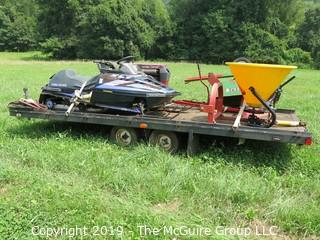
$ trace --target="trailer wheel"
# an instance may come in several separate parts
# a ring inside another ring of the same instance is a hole
[[[118,127],[113,127],[110,135],[111,139],[116,143],[121,146],[131,146],[137,144],[138,140],[138,138],[136,130],[132,128]]]
[[[149,138],[149,143],[153,145],[157,145],[163,149],[168,152],[173,153],[177,152],[179,146],[179,142],[178,138],[176,134],[172,132],[162,131],[158,131],[156,130],[152,132]]]

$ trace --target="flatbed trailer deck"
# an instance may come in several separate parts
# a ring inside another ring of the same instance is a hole
[[[247,126],[243,123],[236,129],[233,128],[232,113],[226,113],[213,124],[207,122],[207,114],[202,112],[198,109],[194,108],[190,108],[180,112],[160,111],[150,112],[145,115],[128,115],[112,114],[96,112],[85,112],[75,111],[66,117],[64,108],[58,108],[54,110],[37,110],[23,105],[17,102],[9,103],[8,107],[11,116],[22,118],[52,120],[66,122],[83,123],[103,125],[126,128],[138,129],[142,129],[150,131],[156,131],[154,130],[176,133],[184,133],[188,135],[188,153],[193,153],[199,136],[204,135],[228,137],[242,139],[247,139],[297,144],[301,145],[306,144],[311,144],[312,140],[312,136],[305,126],[288,127],[275,125],[270,128],[256,127]],[[279,109],[276,111],[277,119],[288,121],[300,121],[293,110]]]

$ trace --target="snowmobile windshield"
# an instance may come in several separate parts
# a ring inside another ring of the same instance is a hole
[[[100,75],[101,74],[97,75],[88,80],[84,89],[87,90],[89,90],[93,88],[99,83]]]
[[[52,87],[64,88],[69,89],[76,89],[82,86],[82,84],[90,79],[89,77],[86,77],[78,75],[72,70],[63,70],[59,72],[52,76],[49,82],[49,86]]]

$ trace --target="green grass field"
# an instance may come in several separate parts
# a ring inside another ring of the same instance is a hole
[[[296,70],[297,78],[285,90],[280,103],[280,107],[296,109],[298,116],[306,122],[314,137],[312,146],[300,146],[252,141],[248,141],[239,147],[234,140],[218,140],[208,144],[199,154],[191,158],[186,157],[183,152],[173,156],[143,143],[129,149],[119,147],[108,140],[108,129],[94,126],[9,118],[7,107],[8,103],[22,97],[22,87],[28,87],[32,98],[37,99],[40,89],[51,75],[61,69],[72,68],[85,75],[93,75],[98,71],[93,63],[76,61],[44,61],[45,58],[38,53],[26,53],[20,54],[0,53],[0,239],[36,239],[31,230],[33,226],[46,227],[84,227],[105,226],[123,229],[122,239],[140,239],[138,225],[146,225],[154,227],[173,226],[208,227],[215,233],[216,226],[251,228],[277,226],[278,234],[274,239],[319,239],[320,233],[320,89],[320,71],[312,70]],[[200,85],[194,84],[185,86],[183,80],[188,76],[197,74],[196,65],[187,63],[167,63],[172,73],[171,85],[183,93],[184,98],[204,99],[205,92]],[[228,68],[224,66],[202,65],[202,73],[212,72],[229,73]],[[83,239],[111,239],[116,237],[102,231],[102,236],[88,236]],[[173,239],[175,236],[163,235],[159,237],[148,236],[143,239]],[[208,238],[221,239],[233,239],[232,235],[220,236],[220,232]],[[251,235],[248,239],[259,239],[262,237]],[[184,239],[188,237],[179,236],[175,239]],[[196,235],[191,239],[200,239]]]

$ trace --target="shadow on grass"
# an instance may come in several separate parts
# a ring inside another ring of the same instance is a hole
[[[251,140],[246,140],[245,144],[238,145],[238,140],[230,138],[208,138],[204,141],[202,141],[201,151],[198,156],[205,162],[214,162],[218,159],[222,160],[227,163],[232,163],[238,165],[248,165],[256,167],[271,167],[276,170],[280,173],[285,171],[288,167],[293,157],[290,144],[281,143],[275,142],[270,142]]]
[[[34,122],[30,124],[24,124],[17,126],[19,127],[14,127],[7,129],[8,134],[14,136],[19,136],[23,138],[36,139],[45,138],[49,139],[62,133],[65,135],[74,139],[83,138],[87,139],[98,138],[109,138],[110,127],[91,124],[77,123],[69,123],[54,121],[40,121],[38,122]]]
[[[291,148],[289,144],[248,140],[243,145],[237,145],[238,139],[213,137],[203,137],[201,140],[200,151],[195,157],[199,158],[204,162],[214,162],[221,160],[227,163],[232,163],[236,165],[247,165],[257,167],[271,167],[279,172],[282,172],[286,170],[292,158]],[[83,138],[81,139],[94,140],[109,139],[110,127],[91,124],[58,122],[52,121],[49,122],[43,121],[28,123],[7,129],[9,136],[18,136],[29,139],[36,139],[45,138],[50,139],[58,137],[59,135],[67,136],[73,139]],[[185,156],[186,148],[185,143],[179,154],[181,157]]]

